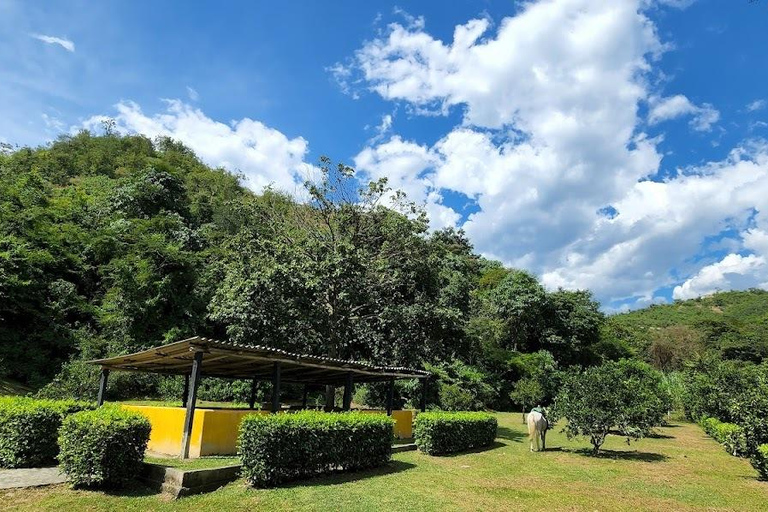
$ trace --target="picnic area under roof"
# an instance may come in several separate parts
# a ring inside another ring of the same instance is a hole
[[[201,337],[194,337],[136,353],[104,359],[88,361],[103,369],[176,375],[190,375],[196,353],[202,352],[201,376],[245,379],[268,380],[272,379],[274,363],[280,363],[283,382],[311,384],[339,385],[345,383],[351,374],[356,382],[371,382],[410,378],[425,379],[430,376],[429,372],[401,367],[377,366],[362,362],[288,352],[283,350],[259,345],[242,344]]]

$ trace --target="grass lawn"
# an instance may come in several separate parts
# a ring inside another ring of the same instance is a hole
[[[606,510],[768,510],[768,483],[759,482],[748,461],[730,456],[694,424],[680,423],[660,430],[661,436],[643,440],[629,447],[619,438],[608,439],[604,456],[596,458],[585,455],[587,442],[569,441],[555,430],[548,437],[549,451],[542,453],[530,453],[520,414],[499,414],[500,426],[498,443],[490,449],[448,457],[430,457],[417,452],[396,453],[390,466],[366,472],[325,477],[267,490],[250,489],[240,480],[212,493],[173,501],[139,487],[120,493],[73,491],[64,486],[0,492],[0,506],[16,510],[64,509],[75,510],[157,509],[182,510],[441,510]]]

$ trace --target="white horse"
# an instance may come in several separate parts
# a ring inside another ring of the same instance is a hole
[[[527,424],[528,428],[531,452],[534,452],[534,440],[536,445],[536,451],[542,451],[546,450],[546,432],[548,428],[548,423],[545,417],[539,412],[532,410],[527,416]]]

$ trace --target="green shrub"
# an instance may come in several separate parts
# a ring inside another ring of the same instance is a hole
[[[84,409],[93,408],[93,404],[71,401],[40,400],[24,397],[0,397],[0,467],[8,468],[33,467],[54,463],[58,452],[57,435],[63,418],[70,414]]]
[[[246,416],[241,423],[239,431],[238,450],[242,463],[241,473],[252,485],[262,487],[339,470],[350,471],[379,466],[390,461],[393,436],[393,420],[385,415],[355,412],[339,413],[326,413],[314,411],[302,411],[294,414],[256,415]]]
[[[490,414],[479,412],[428,412],[419,414],[416,418],[414,426],[414,434],[415,442],[419,450],[430,455],[447,454],[491,445],[496,438],[497,426],[497,419]]]
[[[714,438],[715,438],[715,432],[717,428],[722,422],[716,418],[710,417],[705,417],[700,420],[699,424],[702,428],[706,434]]]
[[[768,480],[768,444],[759,445],[756,450],[751,456],[750,461],[753,466],[758,472],[761,480]]]
[[[593,453],[597,455],[607,436],[617,431],[626,438],[628,443],[633,439],[639,439],[651,433],[654,426],[660,426],[669,406],[668,393],[664,386],[661,374],[645,363],[632,360],[623,360],[616,362],[609,362],[582,370],[575,369],[568,372],[564,378],[554,406],[547,418],[553,420],[564,416],[568,420],[563,429],[569,439],[578,436],[588,437],[593,447]]]
[[[90,486],[118,487],[137,475],[140,471],[151,429],[149,420],[141,414],[125,410],[115,406],[106,406],[92,411],[85,411],[70,415],[62,423],[59,438],[60,451],[59,458],[62,470],[68,475],[73,487]]]
[[[738,425],[730,423],[721,423],[715,427],[715,439],[724,446],[727,452],[735,456],[746,455],[747,447],[746,438],[744,434],[744,430]]]
[[[700,420],[699,424],[705,432],[719,443],[723,445],[728,453],[737,456],[745,456],[748,452],[748,448],[747,437],[744,430],[741,426],[731,423],[725,423],[716,418],[706,417]]]

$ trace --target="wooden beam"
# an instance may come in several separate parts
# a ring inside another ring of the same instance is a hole
[[[394,379],[390,379],[388,384],[387,397],[387,401],[386,405],[387,415],[390,416],[392,415],[394,395]]]
[[[351,409],[352,393],[354,383],[353,379],[353,375],[350,371],[348,374],[347,372],[346,382],[344,387],[343,404],[343,409],[348,412]]]
[[[189,395],[190,375],[189,373],[188,373],[184,375],[184,386],[182,398],[182,407],[186,407],[187,405]]]
[[[197,394],[200,381],[200,377],[203,355],[202,351],[195,352],[192,368],[190,387],[190,395],[187,401],[182,439],[181,458],[185,459],[189,457],[189,451],[196,404]]]
[[[100,381],[97,402],[97,406],[100,407],[103,405],[105,397],[107,385],[108,378],[110,370],[102,367],[100,374]]]
[[[272,382],[272,404],[271,411],[273,414],[278,412],[280,409],[280,396],[281,374],[281,363],[276,361],[273,365]]]
[[[251,387],[249,401],[249,409],[253,409],[254,407],[256,397],[257,383],[257,379],[254,378],[251,383]]]

